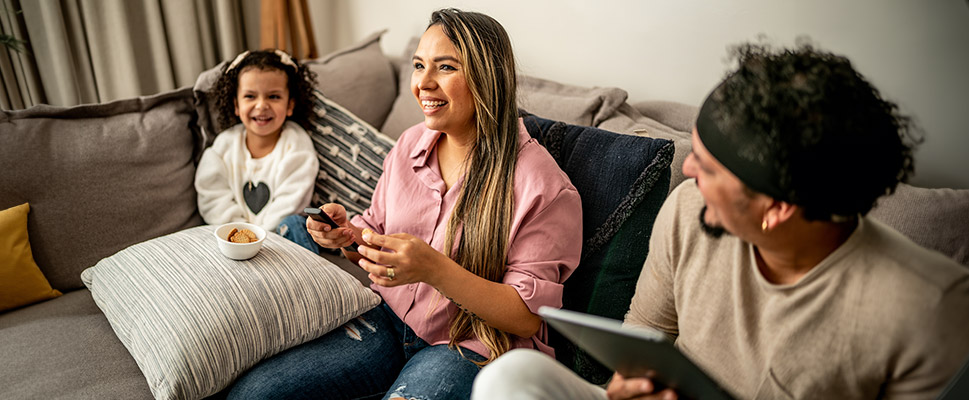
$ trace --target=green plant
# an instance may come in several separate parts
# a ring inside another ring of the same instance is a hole
[[[0,33],[0,44],[7,48],[8,48],[17,52],[23,52],[25,49],[26,41],[21,40],[10,34],[4,33]],[[5,14],[12,12],[4,7],[0,7],[0,12]],[[23,11],[18,10],[13,12],[13,14],[19,14]]]

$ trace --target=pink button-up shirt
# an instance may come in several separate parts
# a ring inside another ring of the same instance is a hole
[[[552,157],[537,141],[529,136],[523,124],[519,119],[519,137],[521,145],[514,180],[514,213],[512,221],[506,271],[502,282],[515,288],[528,308],[534,313],[542,306],[561,307],[564,281],[578,265],[582,243],[582,214],[579,194]],[[384,170],[375,190],[371,207],[352,219],[353,224],[361,228],[368,227],[381,234],[406,233],[419,237],[439,251],[443,250],[448,221],[464,180],[460,180],[448,191],[441,176],[435,150],[441,132],[427,129],[423,122],[404,132],[383,163]],[[396,287],[371,286],[406,324],[421,338],[432,345],[449,343],[448,330],[450,318],[460,310],[433,287],[424,283],[415,283]],[[524,338],[512,335],[513,347],[535,348],[554,357],[554,351],[548,344],[548,329],[544,322],[534,337]],[[458,343],[464,347],[484,356],[491,354],[477,338]]]

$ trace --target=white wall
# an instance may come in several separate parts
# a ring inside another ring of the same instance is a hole
[[[582,86],[617,86],[629,91],[629,102],[659,99],[698,105],[726,71],[727,46],[765,34],[774,43],[790,45],[797,36],[807,34],[821,48],[848,56],[862,74],[907,113],[915,116],[927,139],[916,154],[916,175],[911,182],[920,186],[969,188],[969,130],[963,122],[969,113],[969,5],[966,0],[603,0],[595,1],[557,0],[420,1],[416,0],[318,0],[313,6],[313,19],[323,54],[350,44],[379,29],[389,28],[382,41],[385,53],[400,56],[409,38],[421,34],[433,9],[450,6],[487,13],[502,23],[511,36],[522,73]]]

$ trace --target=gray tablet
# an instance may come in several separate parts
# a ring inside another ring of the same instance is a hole
[[[607,367],[614,370],[627,377],[650,377],[657,385],[674,388],[681,397],[700,399],[732,399],[731,395],[701,369],[675,348],[663,333],[655,330],[623,327],[621,321],[582,313],[542,306],[538,312],[551,326]]]

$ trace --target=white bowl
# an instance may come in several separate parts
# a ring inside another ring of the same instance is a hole
[[[234,222],[224,224],[215,229],[214,233],[219,248],[223,255],[234,260],[246,260],[255,256],[259,251],[266,237],[266,231],[262,228],[256,225],[242,222]],[[228,241],[228,236],[233,228],[240,230],[247,229],[256,234],[257,241],[248,243],[236,243]]]

